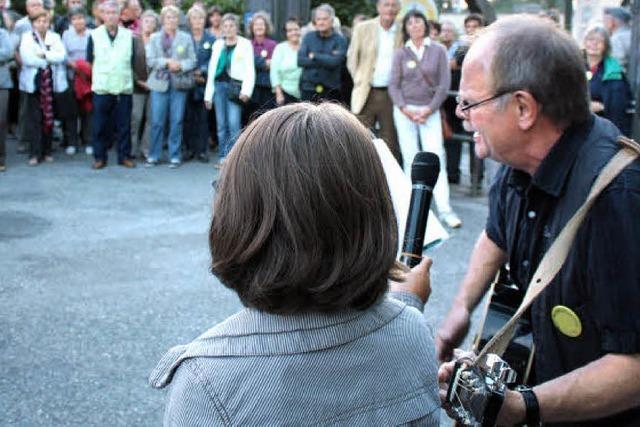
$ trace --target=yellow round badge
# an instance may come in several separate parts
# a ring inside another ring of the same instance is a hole
[[[414,69],[417,65],[417,63],[415,61],[411,60],[407,62],[407,67],[410,69]]]
[[[265,58],[269,55],[268,54],[267,50],[262,50],[260,54],[263,58]]]
[[[324,91],[324,87],[321,85],[317,85],[315,88],[316,93],[322,93]]]
[[[206,42],[203,44],[203,48],[205,49],[209,49],[211,46],[212,45],[208,42]]]
[[[178,46],[177,49],[178,54],[181,54],[185,52],[185,47],[183,46]]]
[[[593,75],[591,71],[587,71],[586,73],[586,77],[589,82],[592,79]]]
[[[581,335],[582,331],[582,327],[581,320],[575,312],[566,306],[558,305],[552,308],[551,316],[553,323],[560,332],[569,337],[575,338]]]

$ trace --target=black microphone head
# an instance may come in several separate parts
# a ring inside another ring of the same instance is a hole
[[[439,158],[435,153],[422,151],[424,152],[418,152],[415,156],[412,164],[411,175],[412,184],[419,183],[424,184],[430,187],[434,186],[438,178],[440,171],[440,163]]]

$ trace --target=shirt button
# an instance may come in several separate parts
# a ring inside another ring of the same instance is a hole
[[[529,211],[528,214],[527,213],[529,219],[534,219],[536,216],[536,212],[534,211]]]

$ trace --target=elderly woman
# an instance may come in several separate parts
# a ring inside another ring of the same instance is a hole
[[[253,48],[249,40],[238,35],[238,29],[239,21],[237,15],[227,14],[223,17],[222,25],[225,38],[216,40],[207,72],[207,80],[204,97],[206,108],[210,110],[215,103],[217,135],[219,146],[219,161],[216,167],[220,167],[224,162],[227,155],[233,146],[240,132],[242,111],[242,107],[248,103],[254,90],[255,76]]]
[[[367,130],[352,114],[335,104],[312,105],[299,103],[269,111],[253,122],[241,136],[223,170],[215,201],[209,236],[212,270],[224,285],[234,290],[246,308],[216,326],[191,343],[172,348],[151,375],[151,384],[159,389],[170,384],[164,425],[403,425],[437,426],[440,416],[434,341],[422,310],[429,293],[428,258],[404,276],[395,260],[398,240],[396,221],[383,167]],[[403,283],[388,282],[405,279]]]
[[[286,41],[282,42],[275,47],[271,63],[270,75],[271,85],[275,94],[275,98],[277,105],[282,105],[299,101],[300,99],[300,89],[299,87],[302,70],[297,63],[297,56],[300,45],[300,40],[301,30],[299,21],[295,18],[290,18],[285,22]]]
[[[584,44],[591,101],[591,110],[614,123],[624,135],[630,136],[631,130],[631,115],[627,113],[632,97],[629,85],[624,74],[624,70],[618,61],[611,56],[611,47],[610,38],[606,30],[602,27],[595,27],[588,30],[584,38]]]
[[[407,13],[403,20],[402,29],[406,42],[404,47],[397,50],[394,55],[389,83],[389,94],[394,104],[394,122],[396,127],[403,160],[405,173],[410,174],[412,161],[418,151],[429,151],[438,154],[441,165],[445,164],[441,119],[439,110],[447,95],[451,80],[446,50],[443,46],[429,38],[429,28],[426,17],[420,12],[414,10]],[[461,222],[450,206],[449,191],[446,168],[442,167],[434,191],[434,200],[442,221],[448,226],[454,228],[461,226]]]
[[[23,118],[28,125],[30,145],[28,165],[34,166],[43,160],[49,162],[54,161],[51,155],[54,119],[54,98],[59,109],[58,115],[62,117],[67,128],[71,129],[75,122],[71,120],[77,116],[71,110],[76,106],[69,94],[65,63],[66,53],[60,36],[55,32],[48,30],[50,23],[50,14],[43,10],[30,17],[33,30],[23,33],[20,42],[19,52],[22,62],[19,78],[20,89],[26,93],[26,114]],[[70,141],[70,145],[76,145],[75,141]]]
[[[256,77],[254,90],[248,107],[247,116],[253,118],[274,106],[274,99],[271,86],[269,70],[271,69],[273,52],[277,44],[273,39],[269,38],[272,32],[272,26],[270,18],[266,12],[261,11],[254,13],[248,26],[248,31],[253,48]]]
[[[197,64],[194,72],[195,80],[195,86],[190,91],[187,98],[185,117],[184,137],[186,144],[187,159],[196,158],[200,161],[205,163],[209,161],[208,152],[209,131],[208,120],[208,114],[203,101],[208,68],[215,37],[205,30],[206,11],[200,6],[192,6],[188,11],[187,15],[197,59]]]
[[[13,86],[8,64],[9,60],[13,58],[14,53],[13,44],[8,32],[4,29],[0,27],[0,65],[0,93],[0,172],[4,172],[6,169],[5,159],[6,155],[5,145],[7,130],[7,117],[9,101],[9,91]]]
[[[192,70],[196,67],[196,57],[193,43],[189,34],[178,29],[180,10],[174,6],[164,6],[161,11],[161,17],[162,29],[151,36],[149,43],[146,48],[146,55],[147,65],[150,69],[147,84],[150,90],[152,123],[151,128],[152,137],[150,151],[147,160],[147,166],[155,166],[161,158],[166,122],[169,122],[168,146],[169,150],[169,167],[175,168],[181,165],[181,148],[183,129],[183,122],[187,93],[194,85],[194,78]]]
[[[149,156],[151,122],[149,89],[146,82],[148,78],[148,70],[146,60],[146,47],[149,43],[152,34],[156,32],[159,23],[157,14],[152,10],[147,10],[142,13],[140,20],[141,34],[134,38],[134,73],[135,81],[132,102],[131,127],[131,138],[132,156],[145,159]]]

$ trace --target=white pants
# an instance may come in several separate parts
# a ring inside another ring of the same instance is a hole
[[[440,214],[448,213],[452,211],[449,199],[449,190],[448,179],[446,171],[446,160],[444,154],[444,149],[441,119],[439,109],[430,115],[425,124],[419,125],[413,122],[394,105],[394,120],[397,132],[399,144],[403,160],[405,174],[411,177],[411,165],[416,154],[420,151],[426,151],[435,153],[439,157],[440,163],[440,172],[435,186],[433,192],[434,201],[437,209]],[[424,106],[407,105],[408,110],[418,110]]]

